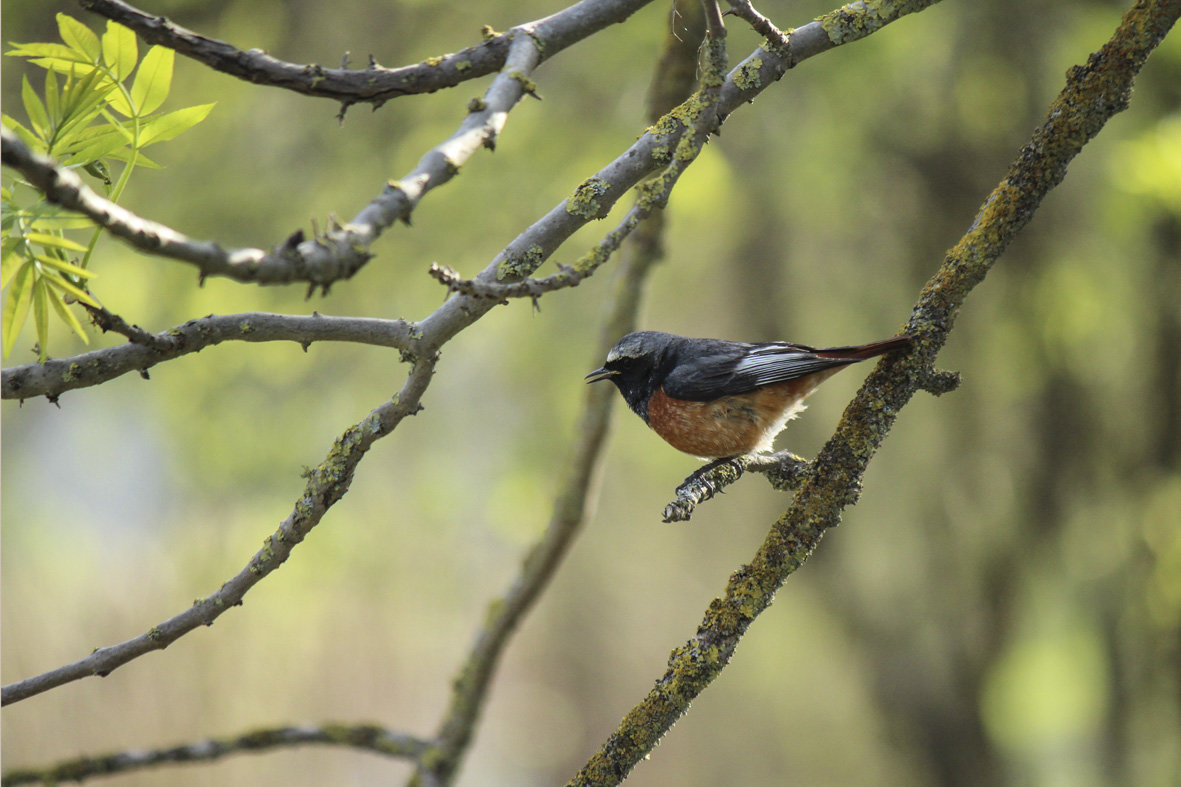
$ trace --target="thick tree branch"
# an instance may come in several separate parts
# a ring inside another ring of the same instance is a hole
[[[374,725],[328,725],[317,727],[286,727],[256,730],[235,737],[213,739],[162,749],[123,752],[85,757],[63,762],[45,769],[17,769],[4,774],[4,787],[33,783],[54,784],[66,781],[83,781],[91,778],[141,770],[159,765],[216,761],[233,754],[256,753],[275,749],[314,744],[350,747],[386,756],[412,759],[420,756],[427,746],[424,741]]]
[[[1020,229],[1025,226],[1046,194],[1064,178],[1068,164],[1113,115],[1126,108],[1135,75],[1181,13],[1181,0],[1139,0],[1125,15],[1113,38],[1083,66],[1072,67],[1064,89],[1049,109],[1046,120],[1012,164],[1007,176],[986,200],[971,227],[921,293],[906,330],[920,338],[908,356],[883,358],[845,410],[836,432],[822,450],[791,505],[778,520],[752,560],[732,575],[722,596],[711,603],[695,636],[673,652],[663,676],[569,784],[574,785],[616,785],[645,756],[728,662],[750,623],[767,607],[788,576],[806,561],[826,530],[838,524],[843,508],[858,499],[862,474],[902,408],[930,377],[930,368],[970,290],[979,283]]]
[[[120,0],[78,0],[81,6],[134,30],[144,41],[169,48],[213,69],[258,84],[291,90],[302,94],[333,99],[345,104],[372,103],[375,107],[402,95],[429,93],[498,71],[505,65],[513,32],[488,34],[484,41],[453,54],[431,58],[419,64],[388,69],[373,62],[365,69],[328,68],[315,64],[299,64],[282,61],[258,49],[242,50],[227,43],[201,35],[176,24],[164,17],[148,14]],[[583,0],[551,16],[513,28],[534,36],[544,47],[542,61],[612,24],[622,22],[652,0]]]
[[[144,373],[153,366],[228,341],[264,342],[291,341],[307,346],[317,341],[343,341],[395,348],[410,356],[416,351],[415,329],[412,324],[399,320],[326,316],[318,314],[303,316],[262,313],[245,313],[232,315],[214,315],[192,320],[161,333],[139,336],[140,340],[63,359],[51,359],[43,363],[31,363],[3,370],[0,393],[4,399],[27,399],[41,395],[54,399],[66,391],[97,385],[131,372]]]

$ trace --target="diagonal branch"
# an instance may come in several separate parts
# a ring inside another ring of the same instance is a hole
[[[5,773],[3,783],[6,787],[25,784],[55,784],[65,781],[82,781],[89,778],[131,772],[165,764],[191,763],[215,761],[234,754],[256,753],[273,749],[315,744],[350,747],[386,756],[413,759],[418,757],[427,746],[424,741],[374,725],[340,725],[330,724],[317,727],[286,727],[256,730],[235,737],[211,739],[184,745],[160,749],[133,751],[83,757],[40,769],[19,769]]]
[[[695,147],[680,148],[685,133],[694,127],[696,114],[692,99],[656,122],[622,155],[578,186],[571,196],[558,205],[509,245],[487,268],[474,278],[466,281],[458,273],[441,266],[432,266],[431,275],[450,289],[467,297],[454,308],[470,309],[473,301],[486,310],[508,298],[537,298],[544,293],[576,285],[593,273],[617,245],[610,236],[597,248],[574,265],[544,279],[528,278],[567,238],[590,221],[604,218],[622,195],[649,174],[663,167],[674,182],[680,171],[672,158]],[[775,43],[772,51],[759,47],[729,73],[721,84],[717,105],[718,125],[731,113],[756,97],[798,63],[840,45],[862,39],[904,15],[921,10],[939,0],[893,0],[867,7],[864,3],[852,3],[795,30],[784,44]],[[658,184],[649,184],[649,197],[659,203],[663,189]],[[615,231],[625,236],[634,217],[629,214]],[[632,211],[643,211],[640,203]]]
[[[258,49],[242,50],[220,40],[204,37],[161,16],[148,14],[120,0],[78,0],[81,6],[134,30],[147,43],[164,46],[220,72],[254,83],[291,90],[305,95],[335,99],[345,104],[372,103],[375,107],[398,96],[435,92],[497,71],[505,65],[513,32],[495,34],[487,27],[485,41],[452,54],[432,58],[418,64],[396,68],[381,67],[372,61],[366,69],[328,68],[315,64],[299,64],[282,61]],[[543,60],[612,24],[621,22],[652,0],[583,0],[549,17],[518,26],[545,43]]]
[[[85,658],[37,676],[5,686],[0,694],[0,705],[19,701],[72,681],[91,676],[102,676],[146,653],[162,649],[199,626],[210,625],[225,611],[240,604],[248,591],[287,560],[292,551],[321,520],[326,513],[349,490],[356,467],[374,442],[388,434],[406,417],[419,411],[421,398],[434,371],[434,356],[416,360],[401,391],[339,437],[322,463],[306,472],[307,483],[293,510],[241,571],[218,590],[184,611],[132,639],[116,645],[97,649]]]
[[[1069,163],[1112,116],[1127,107],[1133,81],[1146,59],[1181,14],[1181,0],[1138,0],[1124,17],[1114,36],[1086,64],[1070,69],[1065,88],[1050,107],[1047,118],[1011,166],[1007,176],[986,199],[972,225],[921,293],[906,331],[921,337],[909,357],[883,359],[870,375],[844,413],[835,434],[823,448],[793,502],[776,523],[750,563],[731,575],[724,594],[711,603],[695,636],[671,654],[667,670],[650,693],[626,715],[621,724],[569,784],[574,785],[616,785],[646,755],[728,663],[741,637],[790,575],[806,561],[826,530],[839,522],[843,508],[856,501],[863,472],[903,406],[930,378],[929,370],[970,290],[982,280],[1016,234],[1028,223],[1044,196],[1064,178]]]
[[[315,341],[338,341],[362,343],[399,349],[409,356],[415,352],[414,326],[402,320],[326,316],[315,313],[305,316],[259,313],[213,315],[193,320],[163,332],[139,337],[138,341],[93,351],[69,358],[48,360],[44,363],[31,363],[3,370],[0,393],[4,399],[25,399],[44,395],[53,400],[66,391],[97,385],[131,372],[146,376],[146,370],[162,362],[200,351],[226,341],[266,342],[275,341],[294,341],[307,347]]]

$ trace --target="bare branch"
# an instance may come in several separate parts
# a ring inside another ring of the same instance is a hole
[[[146,653],[164,648],[198,626],[211,624],[225,611],[240,604],[248,591],[287,560],[292,551],[321,520],[326,513],[349,489],[356,467],[373,443],[391,432],[406,417],[419,412],[421,398],[434,371],[435,360],[433,356],[417,358],[405,383],[395,397],[376,408],[364,419],[344,432],[336,441],[323,462],[305,473],[307,480],[304,492],[296,502],[293,510],[241,571],[218,590],[183,612],[153,627],[143,634],[117,645],[97,649],[85,658],[43,674],[5,686],[0,694],[0,705],[16,702],[72,681],[91,676],[102,676]]]
[[[157,334],[144,333],[140,340],[63,359],[51,359],[43,363],[32,363],[4,370],[0,390],[4,399],[25,399],[43,395],[55,399],[66,391],[97,385],[131,372],[142,373],[160,363],[228,341],[260,342],[291,341],[307,346],[316,341],[345,341],[400,349],[409,356],[416,352],[413,325],[405,321],[313,315],[304,316],[263,313],[246,313],[231,315],[213,315],[189,321],[179,326]]]
[[[375,107],[402,95],[431,93],[495,72],[504,67],[513,33],[486,33],[485,41],[452,54],[431,58],[419,64],[386,69],[372,61],[365,69],[328,68],[315,64],[298,64],[279,60],[258,49],[242,50],[227,43],[200,35],[160,16],[145,13],[120,0],[79,0],[81,6],[133,29],[144,41],[169,48],[213,69],[258,84],[291,90],[302,94],[333,99],[345,104],[372,103]],[[543,60],[612,24],[622,22],[652,0],[583,0],[549,17],[516,27],[536,37],[544,49]]]
[[[254,753],[311,744],[339,746],[360,749],[387,756],[411,759],[417,758],[426,747],[426,742],[374,725],[329,725],[317,727],[285,727],[255,730],[235,737],[211,739],[174,747],[91,756],[63,762],[43,769],[18,769],[4,774],[5,786],[37,783],[54,784],[65,781],[81,781],[91,778],[141,770],[158,765],[215,761],[234,754]]]
[[[909,355],[882,359],[845,411],[836,432],[820,452],[793,502],[776,523],[750,563],[731,575],[723,596],[712,601],[695,635],[671,654],[667,670],[647,696],[629,712],[615,732],[571,781],[571,785],[618,785],[728,663],[748,626],[769,604],[786,579],[806,561],[826,530],[839,523],[843,508],[856,501],[863,472],[905,403],[931,378],[931,366],[969,292],[983,279],[1002,252],[1029,220],[1046,194],[1064,178],[1069,163],[1112,116],[1126,108],[1135,74],[1181,14],[1181,3],[1176,0],[1138,0],[1126,14],[1114,36],[1082,66],[1070,69],[1065,87],[1047,112],[1047,119],[1011,165],[1008,175],[986,199],[973,224],[920,294],[906,331],[920,338]]]

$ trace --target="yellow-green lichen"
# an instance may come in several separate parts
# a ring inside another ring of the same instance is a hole
[[[481,33],[483,40],[487,40],[501,36],[504,33],[497,31],[490,25],[483,25],[481,29]]]
[[[861,39],[901,16],[921,9],[929,4],[929,0],[859,0],[861,2],[851,3],[817,18],[832,44],[837,46]]]
[[[255,328],[250,321],[242,321],[239,325],[239,329],[242,334],[250,334],[254,332]]]
[[[515,281],[529,276],[541,265],[545,258],[544,249],[536,243],[528,248],[524,254],[506,257],[497,267],[497,281]]]
[[[759,89],[762,85],[760,72],[763,62],[761,58],[752,58],[736,70],[734,77],[734,83],[741,91],[755,90]]]
[[[442,56],[433,56],[425,59],[423,62],[426,66],[436,67],[446,59]]]
[[[598,177],[592,176],[577,187],[567,202],[565,209],[567,213],[587,219],[602,219],[607,213],[607,207],[600,203],[600,198],[606,194],[609,188],[607,183]]]
[[[517,82],[521,85],[523,92],[534,97],[538,97],[536,90],[537,86],[536,83],[519,70],[515,70],[509,73],[509,77]]]
[[[467,103],[467,109],[469,113],[481,112],[487,108],[487,103],[482,99],[478,97],[474,97]]]
[[[455,62],[455,69],[460,73],[464,73],[472,68],[472,64],[470,60],[460,60]]]

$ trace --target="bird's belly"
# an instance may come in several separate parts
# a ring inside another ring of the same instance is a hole
[[[686,453],[705,458],[719,458],[770,450],[775,437],[789,419],[803,408],[802,401],[816,385],[806,378],[772,385],[747,393],[704,402],[680,400],[670,397],[659,388],[649,402],[649,425],[672,446]]]

